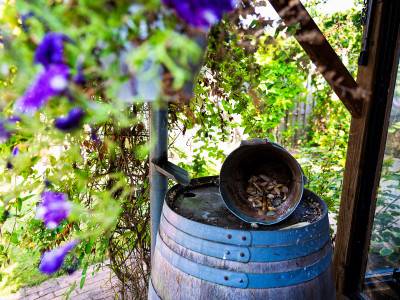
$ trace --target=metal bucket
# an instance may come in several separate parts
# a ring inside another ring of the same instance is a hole
[[[290,216],[296,208],[302,198],[303,190],[306,179],[299,164],[291,154],[281,146],[264,139],[254,139],[247,141],[243,141],[241,145],[228,156],[222,166],[220,174],[220,192],[224,202],[230,211],[245,222],[269,225],[278,223]],[[271,214],[263,215],[259,215],[257,211],[248,205],[246,187],[248,181],[251,176],[265,173],[273,173],[278,174],[280,180],[288,183],[289,192],[285,201]]]

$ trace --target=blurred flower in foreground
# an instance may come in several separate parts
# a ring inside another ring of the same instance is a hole
[[[11,137],[12,132],[13,131],[8,128],[6,128],[12,124],[13,123],[17,123],[15,122],[20,121],[20,118],[18,117],[13,116],[5,120],[4,119],[0,119],[0,143],[4,143],[5,142]]]
[[[41,73],[33,84],[20,99],[16,102],[15,107],[18,112],[25,113],[33,113],[44,105],[51,97],[59,95],[66,89],[68,85],[69,71],[68,66],[59,64],[61,65],[51,65]]]
[[[63,131],[69,131],[76,128],[80,125],[82,119],[85,114],[83,110],[79,107],[75,107],[68,112],[67,116],[63,116],[56,119],[55,122],[55,127]]]
[[[7,121],[1,120],[0,121],[0,143],[2,143],[8,140],[11,135],[10,131],[6,128],[6,125]]]
[[[19,151],[19,150],[18,146],[15,146],[12,151],[12,156],[14,156],[18,155]]]
[[[31,18],[35,16],[36,15],[32,12],[27,12],[29,13],[23,14],[21,16],[21,26],[24,32],[28,32],[30,28],[29,24],[26,22]]]
[[[54,32],[50,32],[45,35],[42,41],[39,45],[36,50],[34,59],[36,63],[40,63],[46,68],[53,64],[64,64],[64,42],[70,40],[67,36],[63,34]]]
[[[19,148],[16,146],[15,146],[12,151],[12,155],[13,157],[17,156],[19,152]],[[6,164],[7,169],[13,169],[14,166],[13,165],[9,159]]]
[[[90,135],[90,138],[93,142],[98,143],[102,142],[101,141],[99,137],[96,132],[96,130],[95,132],[92,128]]]
[[[46,251],[42,256],[41,261],[39,267],[40,272],[47,274],[51,274],[59,270],[63,263],[66,255],[79,243],[79,240],[74,240],[70,242],[61,247],[54,249],[50,251]]]
[[[76,69],[77,70],[77,74],[74,76],[73,80],[76,84],[80,85],[84,85],[86,83],[86,79],[83,72],[83,63],[81,62],[79,62]]]
[[[36,213],[36,218],[42,219],[45,224],[47,228],[52,229],[56,228],[61,222],[67,218],[71,210],[71,203],[67,199],[67,195],[63,193],[54,192],[50,191],[46,191],[41,194],[42,201],[38,207]]]
[[[187,23],[198,28],[207,30],[211,26],[216,23],[222,18],[223,14],[230,11],[235,7],[236,1],[234,0],[163,0],[163,3],[167,6],[175,10],[178,16],[183,19]]]

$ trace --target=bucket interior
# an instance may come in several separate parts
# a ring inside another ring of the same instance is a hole
[[[273,223],[281,221],[290,214],[300,201],[303,190],[303,176],[300,167],[295,159],[285,150],[277,146],[270,144],[264,144],[253,146],[242,146],[230,154],[222,167],[220,176],[221,182],[221,192],[224,200],[229,208],[236,214],[247,221],[258,222]],[[250,176],[264,174],[275,179],[289,188],[289,192],[286,200],[278,207],[273,216],[259,215],[256,209],[251,208],[247,200],[248,196],[246,189]]]

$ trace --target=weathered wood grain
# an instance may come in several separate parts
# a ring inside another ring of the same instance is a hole
[[[156,248],[154,255],[154,263],[157,267],[152,270],[152,282],[155,290],[160,298],[164,300],[185,300],[190,299],[207,300],[211,299],[226,300],[230,299],[241,300],[274,299],[309,300],[317,300],[322,299],[331,300],[335,299],[335,293],[333,284],[332,271],[330,267],[323,273],[319,276],[309,281],[299,284],[286,287],[263,289],[248,289],[234,288],[220,285],[191,276],[185,273],[171,265]],[[285,270],[285,264],[294,267],[297,263],[301,263],[301,259],[290,262],[282,262],[282,266],[280,270]],[[220,265],[225,265],[231,263],[226,261],[220,260]],[[242,264],[242,267],[251,269],[250,264]],[[150,300],[157,299],[154,295]],[[268,270],[268,265],[263,268]]]
[[[368,91],[368,95],[361,118],[353,118],[351,125],[341,202],[339,213],[337,234],[334,258],[336,285],[339,298],[352,297],[360,291],[364,276],[374,216],[376,200],[376,193],[379,181],[387,130],[387,123],[392,99],[394,71],[393,67],[398,56],[398,50],[393,43],[396,38],[398,44],[399,12],[399,1],[378,1],[373,14],[374,21],[372,30],[368,65],[359,67],[357,82],[360,87]]]
[[[164,300],[173,299],[239,299],[290,299],[297,300],[322,299],[331,300],[335,299],[335,289],[330,265],[317,276],[309,280],[305,279],[301,283],[269,288],[238,288],[213,282],[211,278],[207,277],[203,279],[198,278],[183,271],[178,267],[183,258],[185,265],[196,263],[196,269],[200,266],[206,266],[214,271],[218,273],[222,270],[228,272],[236,272],[236,274],[266,274],[281,273],[289,279],[288,272],[300,270],[308,273],[308,267],[316,264],[332,252],[332,248],[328,232],[324,231],[328,238],[324,245],[313,250],[307,255],[288,260],[270,261],[270,257],[266,256],[264,260],[243,262],[215,257],[192,250],[176,242],[174,231],[179,231],[179,228],[170,227],[164,219],[160,225],[159,234],[153,258],[152,271],[152,284],[154,289],[149,295],[149,299],[155,300],[160,298]],[[293,231],[283,230],[278,233],[284,235],[292,233],[293,239]],[[300,247],[302,241],[295,238],[293,242]],[[269,245],[257,245],[257,247],[264,248],[273,247]],[[304,235],[303,239],[311,239],[313,235]],[[225,245],[215,243],[215,247]],[[244,245],[242,249],[248,249]],[[268,230],[265,234],[269,234]]]

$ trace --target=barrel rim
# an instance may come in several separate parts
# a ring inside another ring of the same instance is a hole
[[[171,224],[185,232],[194,236],[199,237],[204,236],[204,232],[214,231],[219,238],[217,240],[224,243],[235,245],[250,245],[257,240],[257,244],[271,243],[275,239],[279,239],[278,235],[282,236],[283,232],[288,238],[293,235],[293,239],[297,239],[303,233],[308,235],[317,233],[320,231],[329,230],[328,209],[326,204],[323,200],[310,190],[306,189],[305,190],[316,198],[322,206],[322,213],[318,220],[301,227],[295,228],[285,228],[277,230],[250,230],[230,229],[217,226],[211,224],[207,224],[192,220],[180,215],[171,208],[169,204],[171,196],[175,194],[184,187],[178,184],[174,186],[167,192],[164,203],[162,212],[165,217]],[[200,184],[205,182],[212,184],[213,180],[217,181],[217,176],[210,176],[194,179]]]

